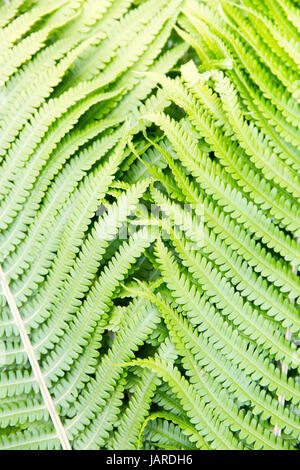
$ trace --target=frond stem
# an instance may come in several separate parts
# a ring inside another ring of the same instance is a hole
[[[5,296],[13,317],[15,323],[18,327],[25,351],[27,354],[36,380],[38,384],[47,409],[50,416],[63,449],[64,450],[72,450],[71,446],[60,418],[55,408],[54,402],[47,387],[46,382],[39,364],[36,358],[33,347],[25,328],[23,320],[17,306],[13,295],[6,280],[5,273],[0,265],[0,281],[2,285],[3,293]]]

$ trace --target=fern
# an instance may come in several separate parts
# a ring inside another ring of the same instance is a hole
[[[134,8],[130,1],[100,2],[59,1],[50,3],[42,1],[22,9],[22,1],[1,8],[1,46],[0,57],[1,91],[1,240],[1,274],[2,294],[5,300],[1,308],[1,331],[5,346],[1,376],[2,397],[1,406],[1,448],[84,448],[104,446],[123,402],[127,376],[120,367],[108,379],[106,393],[114,386],[117,390],[111,399],[100,404],[97,393],[93,399],[93,388],[102,377],[101,368],[125,347],[123,361],[127,360],[151,332],[157,317],[149,308],[141,311],[127,332],[120,331],[120,343],[115,342],[107,360],[101,348],[105,348],[112,298],[120,283],[153,240],[146,229],[131,235],[110,253],[109,247],[127,223],[149,185],[147,180],[130,185],[106,202],[107,212],[97,218],[96,211],[109,192],[114,179],[128,156],[127,143],[139,130],[138,117],[145,109],[162,109],[166,104],[165,99],[151,97],[157,81],[146,80],[136,72],[154,68],[168,72],[186,51],[188,45],[180,44],[164,49],[179,13],[180,1],[163,3],[152,0]],[[97,411],[99,419],[88,424],[87,418]],[[152,11],[159,3],[159,13],[152,18]]]
[[[196,350],[187,348],[187,332],[183,333],[184,323],[172,324],[173,308],[158,300],[172,338],[183,356],[183,364],[192,384],[207,403],[219,412],[222,422],[234,423],[232,430],[238,431],[242,444],[252,448],[288,448],[290,440],[283,434],[279,443],[277,428],[294,436],[294,445],[297,441],[299,420],[294,405],[286,403],[280,412],[287,413],[292,420],[291,427],[279,417],[273,422],[276,439],[268,423],[281,410],[282,396],[298,404],[297,382],[293,379],[294,369],[299,363],[299,358],[290,336],[285,334],[284,326],[295,331],[295,339],[299,331],[299,313],[283,292],[287,290],[297,297],[300,289],[287,288],[288,282],[278,281],[285,271],[293,283],[298,281],[290,267],[282,260],[287,257],[282,250],[279,257],[270,241],[279,229],[276,248],[287,234],[295,248],[295,254],[290,260],[297,265],[298,249],[296,242],[299,226],[297,193],[292,190],[292,180],[298,177],[295,169],[299,160],[283,156],[283,145],[292,148],[280,138],[273,127],[274,122],[269,113],[272,108],[256,108],[250,105],[250,83],[246,75],[237,77],[234,67],[222,72],[213,69],[201,75],[190,62],[182,68],[182,79],[171,80],[162,76],[160,82],[165,95],[186,111],[186,115],[190,120],[190,129],[186,125],[186,119],[179,122],[163,113],[147,114],[146,118],[158,124],[171,143],[177,155],[177,162],[169,149],[155,144],[170,168],[169,177],[153,169],[149,171],[164,185],[169,197],[154,187],[151,192],[153,201],[170,220],[151,221],[169,232],[168,244],[185,269],[180,266],[162,244],[157,245],[158,264],[164,280],[172,295],[172,301],[193,325],[190,334],[196,326],[201,334],[193,343],[195,349],[208,344],[215,349],[203,352],[203,366],[209,369],[204,382],[199,372],[200,356],[192,357]],[[184,9],[188,19],[179,20],[186,30],[185,39],[200,26],[206,41],[209,35],[215,42],[207,42],[209,46],[221,44],[238,71],[248,67],[244,60],[239,64],[240,55],[236,56],[240,32],[227,23],[212,9],[190,2]],[[281,308],[260,310],[264,303],[254,286],[247,288],[245,283],[253,280],[264,296],[272,291],[272,302],[277,299],[294,312],[289,324],[285,323],[289,313],[277,316]],[[249,384],[243,388],[242,394],[233,386],[234,380],[216,372],[223,358],[231,364],[230,372],[236,367],[239,372],[248,376]],[[277,356],[281,364],[290,364],[292,376],[287,380],[284,370],[279,370],[268,339],[258,339],[267,331],[270,320],[270,333],[275,334],[274,353],[279,351],[283,340],[290,352]],[[167,380],[175,393],[182,399],[182,393],[163,364],[150,361],[145,364]],[[297,106],[290,98],[288,107],[278,107],[290,124]],[[241,396],[253,389],[264,405],[275,408],[265,415],[265,410],[256,408],[257,398]],[[234,405],[230,405],[222,391],[229,383],[231,399],[235,396],[239,405],[233,418]],[[210,154],[200,151],[199,141],[203,136],[210,148]],[[266,214],[269,222],[256,225],[254,221],[261,214]],[[192,204],[192,214],[190,218],[185,214],[182,203]],[[258,329],[251,342],[252,326],[246,323],[253,320]],[[274,150],[274,137],[280,145],[280,158]],[[178,224],[186,235],[171,229]],[[242,402],[250,404],[241,414],[240,408]],[[269,67],[270,63],[265,48],[263,58]],[[213,62],[218,48],[209,53]],[[287,187],[282,180],[290,172]],[[266,229],[270,222],[270,234],[259,232]],[[203,215],[204,227],[196,220]],[[252,366],[246,365],[245,361],[251,356]],[[285,383],[294,389],[288,394]],[[257,239],[252,244],[249,232]],[[268,269],[260,263],[272,263]],[[228,214],[224,217],[220,208],[225,209]],[[269,155],[264,163],[258,159]],[[205,22],[215,35],[205,28]],[[198,131],[196,139],[191,129]],[[241,298],[245,296],[249,299],[249,304]],[[256,129],[258,118],[261,131]],[[202,232],[203,241],[196,235]],[[244,319],[242,303],[246,308]],[[234,315],[237,307],[239,319]],[[246,251],[251,247],[251,256]],[[219,441],[215,435],[214,444]],[[218,360],[212,365],[217,354]],[[216,385],[217,376],[221,381]],[[293,156],[298,156],[294,149]]]
[[[0,2],[0,333],[0,449],[211,450],[290,450],[299,448],[299,276],[299,147],[299,8],[294,0],[101,0],[39,0]]]

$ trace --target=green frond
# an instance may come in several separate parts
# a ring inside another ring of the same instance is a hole
[[[208,159],[204,153],[199,151],[196,145],[182,127],[166,115],[160,114],[147,115],[147,119],[155,121],[164,131],[174,146],[183,163],[196,179],[200,186],[208,192],[218,203],[222,207],[240,224],[243,223],[245,227],[264,241],[269,247],[274,249],[280,253],[287,261],[293,261],[297,265],[299,256],[297,244],[288,236],[276,226],[252,202],[248,202],[246,198],[241,191],[232,186],[217,163]]]
[[[234,359],[236,364],[241,364],[242,367],[249,371],[249,363],[246,366],[246,362],[252,363],[252,370],[251,374],[257,379],[262,379],[264,384],[268,380],[273,390],[279,388],[280,392],[286,394],[292,383],[279,376],[274,377],[274,366],[259,349],[257,350],[256,343],[249,344],[247,329],[245,335],[239,334],[232,324],[223,319],[214,306],[214,305],[207,301],[206,295],[202,293],[183,271],[180,270],[178,265],[166,250],[166,249],[161,243],[158,245],[159,253],[159,260],[161,264],[163,276],[177,303],[183,308],[193,325],[199,326],[201,331],[205,331],[205,336],[212,339],[225,354],[229,353],[228,358]],[[300,396],[295,383],[293,390],[288,393],[289,397]],[[250,347],[253,352],[250,358],[246,352]],[[296,354],[292,358],[293,362],[297,363]],[[234,351],[238,351],[238,355],[235,355]]]
[[[132,356],[138,345],[142,344],[144,339],[155,326],[158,320],[157,309],[144,303],[143,307],[138,301],[128,309],[128,313],[131,317],[124,317],[123,327],[106,357],[104,356],[96,373],[95,379],[92,379],[75,405],[76,413],[75,417],[66,421],[66,428],[73,437],[80,433],[80,441],[89,433],[89,425],[95,413],[97,414],[100,407],[103,406],[106,400],[109,396],[115,382],[120,375],[126,361]],[[131,312],[135,312],[134,318]],[[129,318],[131,319],[128,323]]]
[[[145,430],[145,437],[146,441],[151,443],[155,445],[160,449],[179,450],[196,450],[196,448],[193,444],[183,433],[180,427],[176,424],[171,421],[167,421],[168,416],[166,416],[166,419],[162,419],[158,418],[149,421]]]
[[[247,296],[249,300],[260,307],[260,309],[268,311],[268,315],[281,321],[284,326],[293,328],[297,332],[300,326],[298,312],[288,299],[284,298],[280,292],[270,284],[263,282],[255,272],[239,255],[235,254],[230,247],[226,247],[224,243],[217,238],[211,231],[205,228],[203,221],[206,214],[203,211],[201,220],[201,213],[198,208],[198,217],[193,219],[189,214],[185,213],[181,206],[172,202],[159,191],[152,188],[152,193],[153,199],[165,214],[166,213],[173,223],[179,225],[186,235],[186,239],[197,244],[189,244],[192,250],[198,248],[210,256],[211,259],[218,267],[231,281],[242,295]],[[165,227],[176,244],[180,244],[181,240],[170,226]],[[173,172],[177,175],[178,169],[173,162]],[[182,190],[188,190],[188,184]],[[187,195],[191,194],[187,191]]]
[[[300,197],[299,4],[291,0],[55,0],[0,0],[0,450],[151,450],[295,450],[299,448],[299,372],[300,289],[299,274]]]
[[[209,392],[210,377],[217,378],[220,383],[220,387],[227,389],[236,394],[239,402],[250,403],[252,413],[257,414],[266,419],[270,418],[276,423],[292,432],[297,429],[297,417],[293,413],[286,410],[281,410],[277,401],[270,399],[265,401],[265,393],[259,389],[255,383],[251,383],[244,375],[242,371],[234,367],[228,362],[222,358],[222,354],[197,333],[179,313],[178,315],[172,307],[159,299],[156,304],[160,307],[166,321],[169,324],[171,335],[180,352],[192,362],[202,366],[203,368],[204,378],[201,374],[198,379],[202,384],[202,389],[208,387]],[[259,442],[260,438],[260,434],[255,429],[251,430],[247,429],[246,432],[253,433],[253,437]],[[232,421],[243,428],[244,426],[243,420],[236,416]],[[274,445],[274,438],[265,436],[270,445]],[[196,357],[191,359],[187,352],[188,351]],[[215,390],[215,385],[211,382],[212,390]],[[231,409],[232,405],[227,404],[226,408]],[[262,440],[259,445],[263,445],[266,443]],[[208,376],[204,371],[209,372]],[[185,335],[181,335],[184,330]],[[223,405],[217,407],[221,409]],[[226,398],[222,399],[226,402]]]
[[[140,375],[140,379],[135,388],[132,396],[130,397],[128,406],[120,417],[118,426],[114,433],[108,448],[111,449],[138,449],[139,445],[138,438],[141,432],[142,425],[148,413],[153,395],[160,382],[154,372],[144,369]],[[172,360],[172,345],[170,345],[166,342],[161,345],[157,352],[161,357],[167,360]]]
[[[197,448],[205,446],[211,449],[227,449],[241,448],[241,444],[236,441],[232,433],[227,429],[223,425],[213,414],[210,408],[202,403],[199,396],[193,386],[180,373],[177,367],[167,362],[156,357],[155,360],[151,359],[137,360],[134,363],[143,367],[147,367],[154,371],[161,377],[168,382],[173,390],[178,396],[182,404],[183,408],[191,420],[197,431],[204,437],[197,442]]]

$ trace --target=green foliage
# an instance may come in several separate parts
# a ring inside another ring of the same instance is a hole
[[[0,449],[85,449],[286,450],[299,448],[299,292],[299,201],[300,197],[299,8],[294,0],[141,0],[84,0],[26,1],[0,2],[0,270],[1,292],[0,315]]]

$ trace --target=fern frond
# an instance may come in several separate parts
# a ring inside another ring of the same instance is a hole
[[[33,449],[130,450],[286,450],[299,448],[299,275],[299,146],[299,8],[293,0],[100,0],[4,0],[0,2],[0,448],[4,450]]]
[[[288,261],[293,260],[297,265],[299,256],[298,249],[295,241],[291,239],[278,229],[252,202],[248,202],[244,195],[235,188],[231,188],[230,184],[226,184],[226,177],[222,174],[222,170],[216,163],[209,160],[203,153],[201,154],[187,133],[176,123],[166,115],[160,114],[151,115],[147,114],[147,119],[155,121],[166,133],[173,144],[183,163],[192,173],[201,186],[234,218],[240,223],[244,224],[246,228],[250,230],[260,238],[267,243],[269,247],[274,249],[279,252]]]
[[[180,450],[196,450],[196,449],[189,439],[184,435],[179,426],[172,421],[167,421],[167,418],[172,419],[173,417],[166,415],[166,419],[161,419],[155,414],[152,419],[148,423],[145,429],[145,437],[147,441],[152,443],[162,449],[166,449],[167,448],[171,450],[175,449]]]

